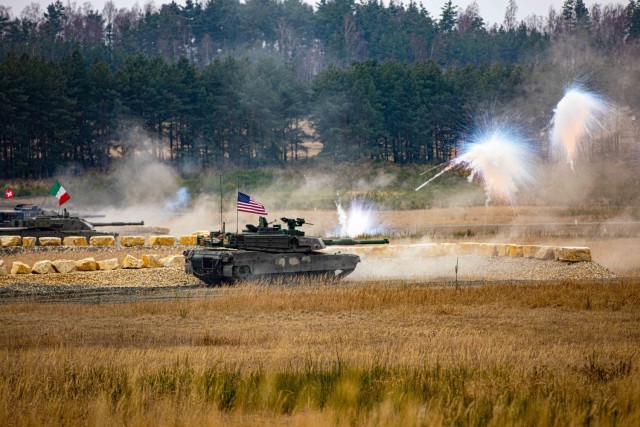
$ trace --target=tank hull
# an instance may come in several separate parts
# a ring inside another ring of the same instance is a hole
[[[185,270],[187,274],[193,274],[208,285],[215,285],[247,280],[265,279],[270,280],[285,277],[304,277],[325,276],[339,280],[351,273],[356,267],[360,259],[357,255],[349,254],[334,254],[310,252],[306,253],[272,253],[248,250],[233,250],[198,249],[185,251]]]

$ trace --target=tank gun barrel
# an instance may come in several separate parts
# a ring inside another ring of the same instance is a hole
[[[332,246],[337,245],[341,246],[367,244],[389,244],[389,240],[387,239],[358,240],[356,240],[349,238],[344,238],[340,239],[323,239],[324,244],[327,246]]]
[[[91,225],[95,227],[114,226],[142,226],[144,225],[144,221],[139,221],[141,222],[94,222],[90,223]]]

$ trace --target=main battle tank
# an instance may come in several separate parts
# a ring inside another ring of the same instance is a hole
[[[45,211],[41,210],[32,215],[28,214],[11,220],[11,226],[0,227],[0,235],[16,235],[24,237],[58,237],[63,238],[69,236],[84,236],[88,238],[95,236],[104,236],[108,235],[116,237],[119,233],[111,232],[105,232],[94,229],[96,227],[117,226],[144,225],[144,221],[136,222],[121,222],[91,223],[82,218],[75,216],[71,216],[65,209],[62,214],[50,211]]]
[[[352,273],[361,259],[355,254],[325,253],[319,251],[331,245],[379,244],[388,244],[388,239],[374,240],[355,240],[351,239],[325,240],[319,237],[307,236],[297,228],[306,223],[303,218],[280,218],[288,226],[285,230],[279,225],[270,226],[265,217],[260,217],[258,226],[250,225],[240,233],[211,232],[209,236],[198,236],[198,245],[203,248],[186,250],[184,254],[185,258],[185,270],[187,274],[192,274],[209,285],[214,285],[244,280],[302,276],[306,277],[323,276],[339,280]]]

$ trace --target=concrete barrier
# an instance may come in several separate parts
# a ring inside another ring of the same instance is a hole
[[[90,237],[89,241],[91,246],[106,247],[111,246],[115,246],[115,237],[111,235],[106,235],[108,236],[94,236]]]
[[[12,263],[11,274],[30,274],[31,270],[30,266],[21,262],[17,261],[16,261]]]
[[[117,258],[110,258],[112,259],[102,260],[96,261],[98,270],[105,271],[113,270],[117,268],[119,266],[119,262]]]
[[[129,254],[128,253],[122,262],[121,267],[121,268],[126,269],[139,269],[143,267],[143,261],[140,259],[136,258]]]
[[[40,246],[61,246],[61,241],[62,239],[58,237],[39,237],[38,240]]]
[[[590,249],[587,247],[561,247],[559,248],[555,248],[554,251],[555,259],[560,261],[577,262],[588,262],[592,260],[591,255]]]
[[[182,245],[196,245],[197,243],[197,235],[191,235],[187,236],[180,236],[179,239],[179,244]]]
[[[50,271],[52,266],[52,262],[49,260],[42,260],[34,263],[33,267],[31,268],[31,272],[34,274],[48,274]]]
[[[142,267],[145,268],[160,268],[164,267],[157,254],[144,254],[146,255],[142,255]]]
[[[63,245],[66,246],[87,246],[87,240],[85,236],[65,236],[63,240]]]
[[[75,268],[79,271],[94,271],[98,269],[98,265],[94,258],[90,257],[91,258],[80,259],[82,260],[77,260],[75,263]]]
[[[36,237],[23,237],[22,240],[22,246],[25,247],[33,247],[35,246],[37,241]]]
[[[22,240],[21,236],[0,236],[0,243],[2,247],[11,247],[20,246],[22,242]]]
[[[122,236],[119,238],[119,242],[121,246],[128,247],[144,246],[145,244],[145,237],[143,236]]]
[[[149,242],[150,246],[173,246],[175,243],[175,236],[171,236],[167,235],[169,236],[150,236],[149,238]]]
[[[58,273],[62,273],[62,274],[71,272],[71,271],[75,270],[76,266],[76,262],[73,260],[56,260],[52,262],[53,269]]]

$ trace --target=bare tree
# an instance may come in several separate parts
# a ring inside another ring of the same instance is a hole
[[[516,4],[515,0],[509,0],[505,13],[504,22],[504,26],[507,31],[511,31],[515,30],[518,24],[517,21],[517,12],[518,8]]]

